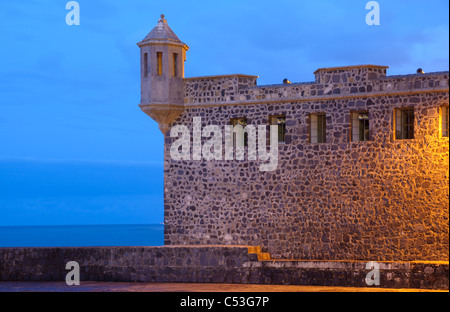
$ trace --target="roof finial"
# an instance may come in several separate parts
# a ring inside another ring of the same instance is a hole
[[[167,23],[167,21],[165,19],[165,15],[163,14],[160,15],[161,19],[160,18],[159,23],[163,22],[161,23]]]

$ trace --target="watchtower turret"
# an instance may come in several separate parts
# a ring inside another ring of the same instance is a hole
[[[141,53],[141,101],[140,106],[143,111],[157,122],[162,133],[166,135],[171,123],[184,111],[183,92],[184,64],[189,47],[178,38],[168,25],[164,15],[161,15],[157,25],[142,41],[138,43]]]

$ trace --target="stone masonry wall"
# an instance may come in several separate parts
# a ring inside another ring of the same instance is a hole
[[[393,261],[434,260],[448,260],[449,172],[449,140],[439,136],[439,107],[448,104],[448,72],[435,74],[388,77],[349,83],[321,84],[316,83],[255,87],[236,89],[225,98],[214,98],[186,90],[186,111],[174,122],[192,128],[193,117],[202,117],[202,127],[209,124],[228,125],[230,118],[246,117],[249,125],[268,125],[270,115],[286,115],[286,143],[279,146],[279,168],[272,172],[260,172],[258,161],[176,161],[171,159],[169,151],[171,143],[175,141],[168,132],[165,139],[165,241],[167,245],[179,244],[261,245],[276,258],[291,259]],[[396,108],[414,107],[415,117],[415,138],[411,140],[393,140],[393,115]],[[370,142],[350,142],[350,112],[368,110],[370,115]],[[309,144],[308,123],[310,113],[327,113],[327,143]],[[190,89],[195,80],[189,80]]]

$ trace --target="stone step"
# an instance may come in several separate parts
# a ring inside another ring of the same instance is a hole
[[[268,260],[272,259],[271,258],[269,253],[258,253],[258,261]]]
[[[248,246],[248,253],[251,254],[256,254],[261,253],[261,247],[259,246]]]
[[[269,253],[263,252],[262,251],[260,246],[248,246],[248,252],[250,260],[255,261],[257,261],[270,260],[271,258]]]

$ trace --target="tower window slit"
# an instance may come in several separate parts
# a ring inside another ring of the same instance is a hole
[[[144,53],[143,58],[143,71],[144,77],[148,77],[148,53]]]
[[[178,55],[177,53],[173,53],[173,75],[174,77],[178,77]]]
[[[163,67],[162,56],[162,52],[157,52],[157,73],[160,77],[161,76],[163,72],[163,68],[161,67]]]

